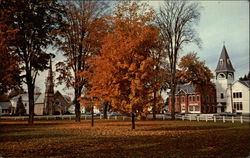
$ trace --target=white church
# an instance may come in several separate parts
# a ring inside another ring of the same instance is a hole
[[[217,66],[217,67],[215,71],[216,75],[216,86],[217,104],[217,112],[226,112],[244,114],[249,114],[250,112],[249,106],[250,90],[250,80],[244,81],[236,80],[235,82],[234,74],[235,70],[231,62],[225,46],[224,44]]]

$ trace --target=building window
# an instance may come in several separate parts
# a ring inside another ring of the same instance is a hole
[[[195,111],[200,111],[200,110],[199,106],[195,106]]]
[[[224,65],[223,64],[223,59],[220,59],[220,66]]]
[[[221,73],[218,75],[218,78],[225,78],[225,75]]]
[[[196,101],[196,97],[194,95],[193,97],[193,101]]]
[[[233,98],[242,98],[242,92],[234,92],[233,94]]]
[[[180,102],[180,98],[178,96],[177,98],[177,102]]]
[[[221,94],[221,99],[225,98],[224,97],[224,94],[222,92]]]
[[[234,102],[233,108],[236,109],[236,103]]]
[[[184,102],[184,95],[182,98],[182,102]]]
[[[233,105],[234,109],[239,110],[243,110],[243,107],[242,102],[234,102]]]
[[[199,101],[199,96],[197,96],[197,101]]]
[[[185,111],[185,105],[182,105],[182,111]]]
[[[189,96],[189,101],[192,101],[192,96]]]
[[[233,76],[230,72],[230,74],[228,74],[228,78],[231,79],[233,78]]]
[[[189,106],[189,111],[193,111],[193,106]]]

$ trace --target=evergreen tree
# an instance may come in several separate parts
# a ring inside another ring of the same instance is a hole
[[[24,115],[26,112],[22,99],[21,95],[18,99],[16,110],[16,114],[19,115]]]

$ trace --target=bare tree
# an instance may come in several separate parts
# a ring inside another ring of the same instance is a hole
[[[66,82],[67,86],[74,88],[75,95],[74,102],[75,106],[76,122],[80,122],[80,103],[78,99],[80,97],[84,87],[87,83],[86,79],[79,76],[79,73],[86,70],[88,67],[86,63],[87,59],[94,54],[97,53],[100,45],[100,40],[99,42],[98,37],[102,32],[96,28],[103,27],[103,20],[100,18],[108,7],[107,3],[100,1],[90,1],[92,0],[83,1],[79,0],[75,1],[67,0],[69,1],[64,1],[66,8],[65,8],[67,13],[65,26],[61,33],[62,40],[58,42],[60,49],[63,53],[63,56],[67,58],[64,62],[60,62],[56,64],[57,70],[60,74],[58,78],[60,83]]]
[[[169,85],[171,90],[171,118],[175,120],[175,91],[177,82],[176,81],[176,66],[178,61],[178,57],[182,48],[186,44],[192,43],[196,43],[200,48],[201,41],[197,35],[197,33],[193,27],[194,23],[196,25],[200,18],[200,12],[201,6],[197,3],[193,3],[185,1],[174,1],[166,0],[160,8],[157,18],[157,22],[159,27],[161,31],[161,38],[163,45],[163,51],[166,53],[170,68],[170,81]]]

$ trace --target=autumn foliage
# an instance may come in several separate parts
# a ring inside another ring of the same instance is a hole
[[[58,80],[60,84],[62,83],[66,83],[66,86],[74,89],[75,96],[74,99],[76,119],[78,123],[80,120],[80,104],[78,100],[84,87],[87,87],[87,79],[83,76],[79,77],[79,72],[88,70],[88,66],[87,59],[93,55],[98,53],[100,48],[102,44],[102,39],[107,30],[105,18],[102,18],[103,13],[107,6],[105,2],[101,1],[80,1],[82,0],[74,1],[68,0],[64,1],[65,5],[65,11],[66,13],[64,26],[58,31],[61,38],[57,43],[61,53],[66,59],[56,64],[57,72],[59,72]]]
[[[154,51],[159,47],[158,38],[159,30],[154,26],[151,23],[154,18],[154,12],[144,4],[138,4],[134,2],[123,2],[117,6],[115,11],[114,16],[108,18],[111,30],[104,38],[102,47],[99,54],[91,58],[88,62],[92,65],[90,70],[80,75],[87,76],[90,86],[85,94],[85,98],[98,98],[98,102],[108,101],[110,102],[113,110],[128,115],[133,114],[137,114],[138,118],[145,118],[148,112],[148,108],[152,106],[153,90],[153,80],[156,75],[155,67],[157,63],[153,56]]]
[[[178,71],[177,76],[178,80],[183,83],[187,83],[190,82],[195,85],[197,93],[198,92],[204,94],[213,94],[215,91],[215,86],[212,82],[212,81],[210,80],[214,78],[213,74],[209,68],[205,65],[205,62],[199,61],[199,57],[197,57],[197,53],[189,53],[181,58],[179,65],[180,71]]]
[[[0,6],[1,11],[0,16],[0,94],[7,92],[11,89],[19,88],[20,84],[19,73],[20,75],[20,70],[18,64],[18,59],[15,54],[14,54],[9,53],[12,51],[11,44],[11,40],[13,40],[18,30],[13,28],[12,25],[7,25],[7,20],[5,19],[5,15],[10,13],[12,11],[10,8],[8,9],[1,7]]]

